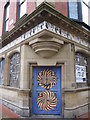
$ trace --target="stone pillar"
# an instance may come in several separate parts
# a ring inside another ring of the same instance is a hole
[[[75,52],[74,45],[73,44],[69,44],[68,43],[67,48],[66,55],[67,53],[66,57],[65,68],[66,73],[66,77],[65,80],[66,78],[65,84],[65,88],[69,88],[69,89],[73,87],[75,88]]]
[[[88,73],[88,85],[90,88],[90,56],[89,54],[88,58],[87,62],[88,60],[88,65],[87,69]]]
[[[90,56],[89,54],[88,61],[88,65],[87,70],[88,68],[87,72],[88,70],[88,87],[90,87]],[[90,90],[88,90],[88,101],[89,103],[88,108],[89,113],[90,111]]]
[[[22,45],[21,48],[21,59],[20,64],[21,62],[20,69],[20,88],[23,89],[29,89],[29,63],[27,61],[28,50],[27,52],[26,49],[27,45]]]
[[[10,67],[10,60],[7,56],[6,54],[5,58],[5,62],[4,71],[4,85],[7,86],[9,85],[9,81],[10,75],[9,73],[10,69],[9,65]]]

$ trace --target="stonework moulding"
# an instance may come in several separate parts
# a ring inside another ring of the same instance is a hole
[[[57,53],[58,53],[58,52],[64,43],[64,41],[61,41],[56,38],[51,38],[53,37],[49,38],[51,37],[42,38],[44,37],[40,38],[38,38],[34,40],[32,41],[34,42],[30,41],[29,44],[31,47],[35,52],[36,53],[40,55],[40,56],[44,58],[48,58],[51,57]]]
[[[3,47],[14,40],[15,39],[19,37],[30,29],[34,28],[36,26],[41,23],[41,22],[46,21],[59,27],[64,29],[66,31],[72,34],[73,34],[78,37],[82,37],[83,34],[85,34],[82,39],[84,39],[89,42],[90,32],[83,28],[82,27],[82,26],[78,24],[72,20],[71,20],[64,16],[60,13],[53,8],[55,7],[52,7],[49,3],[45,2],[43,3],[39,6],[38,6],[36,10],[29,15],[23,16],[25,17],[21,19],[16,23],[14,28],[10,31],[5,34],[2,35],[2,43],[1,41],[2,47]],[[19,31],[18,30],[20,31],[22,27],[23,28],[24,28],[22,32],[17,32]],[[9,36],[10,36],[11,36],[10,39]],[[13,37],[12,35],[13,33]],[[9,39],[8,41],[8,37]],[[71,29],[72,28],[74,29]],[[81,34],[78,34],[79,33]]]

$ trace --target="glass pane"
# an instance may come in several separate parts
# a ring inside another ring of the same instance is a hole
[[[81,0],[84,2],[88,5],[88,4],[90,0]]]
[[[26,0],[24,3],[20,5],[20,19],[25,13],[26,15]]]
[[[87,25],[88,23],[88,13],[89,9],[82,1],[82,11],[83,23],[84,21]]]
[[[5,22],[9,17],[9,5],[7,5],[6,8],[5,13],[6,11]]]
[[[69,17],[74,19],[78,19],[78,6],[77,2],[69,2]]]
[[[7,20],[6,23],[6,27],[5,31],[8,31],[8,21],[10,20]]]
[[[19,0],[19,2],[20,4],[24,2],[26,0]]]
[[[4,60],[0,61],[0,85],[3,85],[4,81]]]

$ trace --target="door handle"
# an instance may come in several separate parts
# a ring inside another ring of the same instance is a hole
[[[29,97],[32,97],[32,90],[30,90]]]

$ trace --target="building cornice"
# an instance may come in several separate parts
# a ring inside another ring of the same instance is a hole
[[[72,20],[66,17],[59,12],[54,9],[49,3],[45,2],[44,2],[36,8],[36,10],[29,15],[26,15],[16,23],[14,28],[10,31],[6,33],[6,36],[5,33],[2,35],[2,39],[1,41],[2,47],[6,45],[12,41],[26,32],[34,27],[40,23],[44,21],[50,22],[50,23],[55,25],[59,27],[64,29],[64,30],[69,32],[73,34],[78,36],[87,41],[89,41],[90,37],[90,32],[85,29],[78,24],[76,23]]]

